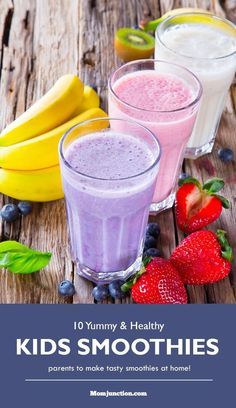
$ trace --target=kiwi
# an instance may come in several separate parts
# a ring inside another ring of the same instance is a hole
[[[149,58],[153,54],[155,45],[155,41],[153,36],[139,29],[125,28],[121,28],[116,31],[114,45],[115,43],[115,49],[118,56],[125,62],[140,59]]]

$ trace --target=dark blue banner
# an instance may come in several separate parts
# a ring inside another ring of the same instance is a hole
[[[89,406],[129,406],[143,407],[143,403],[150,407],[199,407],[211,406],[215,408],[232,406],[235,380],[234,367],[236,352],[235,307],[228,305],[147,306],[131,305],[0,305],[1,345],[1,406],[8,408],[18,406],[26,408],[76,406],[80,407],[85,403]]]

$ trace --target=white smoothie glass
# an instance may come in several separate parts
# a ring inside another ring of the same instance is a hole
[[[225,19],[203,13],[184,13],[166,19],[156,28],[156,40],[155,57],[171,62],[180,64],[191,70],[199,79],[203,87],[203,94],[196,122],[190,139],[187,146],[185,157],[194,159],[212,151],[222,112],[224,108],[228,91],[234,77],[236,65],[236,29],[234,24]]]

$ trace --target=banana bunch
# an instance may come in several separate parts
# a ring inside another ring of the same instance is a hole
[[[176,17],[172,19],[172,23],[178,24],[179,23],[191,23],[210,24],[214,24],[215,27],[217,27],[223,31],[227,32],[231,36],[235,37],[235,28],[230,26],[225,25],[225,23],[220,20],[213,17],[213,12],[200,8],[184,7],[186,8],[180,8],[172,9],[167,12],[157,19],[150,21],[142,20],[140,23],[140,27],[145,31],[155,31],[159,24],[163,21],[170,17]]]
[[[212,15],[212,12],[200,8],[182,7],[184,8],[180,8],[172,9],[168,11],[160,17],[157,19],[150,21],[146,22],[148,21],[142,20],[140,23],[140,28],[141,28],[145,31],[155,31],[157,27],[161,22],[170,17],[174,17],[180,15],[180,22],[185,22],[187,23],[193,21],[197,22],[196,21],[197,17],[191,17],[191,13],[201,13],[205,14],[203,15],[198,18],[198,23],[210,21],[209,20],[209,16],[207,19],[207,15]],[[189,16],[183,16],[182,18],[181,14],[189,13]],[[177,17],[175,21],[176,23],[178,22]]]
[[[69,74],[61,77],[46,94],[19,117],[4,129],[0,135],[0,192],[14,198],[21,200],[40,201],[44,202],[59,199],[63,197],[59,164],[58,149],[58,143],[63,134],[71,127],[83,121],[95,118],[107,116],[105,112],[99,108],[99,98],[96,92],[89,85],[84,85],[77,76]],[[104,128],[108,124],[101,121],[93,124],[94,132]]]

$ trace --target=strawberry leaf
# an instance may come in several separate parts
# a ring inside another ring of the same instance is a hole
[[[146,272],[146,270],[145,268],[151,260],[153,258],[149,257],[145,257],[142,262],[142,264],[140,270],[127,281],[121,286],[121,290],[124,292],[128,292],[137,281],[142,274]]]
[[[132,289],[133,284],[133,280],[131,280],[133,279],[129,280],[122,285],[121,288],[122,292],[126,293],[126,292],[130,291],[131,287]]]
[[[225,209],[229,209],[230,208],[230,204],[229,200],[222,196],[217,194],[212,193],[211,196],[215,196],[216,197],[221,201],[222,205]]]
[[[216,234],[218,238],[218,240],[221,246],[222,252],[221,250],[222,257],[231,262],[233,259],[233,252],[231,247],[226,237],[226,231],[222,230],[217,230]]]
[[[206,181],[203,186],[203,190],[207,191],[210,194],[215,193],[221,190],[224,186],[224,180],[220,178],[213,178]]]
[[[182,180],[180,179],[178,183],[180,187],[181,186],[185,184],[190,183],[196,185],[201,191],[201,187],[202,188],[200,183],[196,178],[190,177],[188,177]]]
[[[152,258],[150,257],[145,257],[142,262],[144,267],[146,267],[148,265]]]

